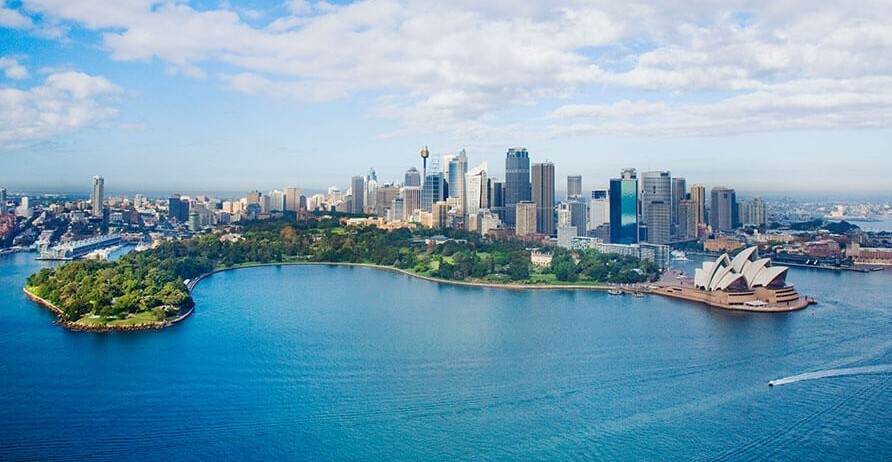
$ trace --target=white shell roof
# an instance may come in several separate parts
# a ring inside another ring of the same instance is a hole
[[[726,253],[722,255],[713,262],[705,262],[695,273],[694,283],[698,287],[706,291],[724,290],[743,279],[748,289],[760,286],[767,286],[778,281],[783,282],[789,268],[781,266],[771,266],[771,261],[767,258],[758,259],[757,248],[754,246],[741,251],[732,261]]]

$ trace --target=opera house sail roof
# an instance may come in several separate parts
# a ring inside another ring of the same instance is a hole
[[[702,267],[695,271],[694,283],[697,288],[707,291],[741,291],[752,290],[757,287],[776,288],[783,288],[786,284],[785,280],[788,268],[783,266],[772,266],[769,258],[758,258],[757,247],[753,246],[743,250],[732,259],[725,253],[712,262],[704,262]]]

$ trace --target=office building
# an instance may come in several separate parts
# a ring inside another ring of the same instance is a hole
[[[591,199],[589,209],[589,215],[590,219],[589,228],[593,230],[605,224],[609,224],[610,218],[609,211],[610,209],[607,189],[596,189],[591,191]]]
[[[260,205],[262,195],[259,191],[255,190],[253,191],[249,191],[246,196],[246,205]]]
[[[422,189],[421,208],[426,211],[432,211],[433,204],[443,201],[447,198],[447,187],[444,174],[439,171],[437,163],[433,162],[429,172],[423,183]]]
[[[582,175],[573,175],[571,176],[567,176],[567,198],[582,197]]]
[[[417,210],[421,208],[421,204],[422,190],[420,186],[407,186],[402,188],[401,193],[403,200],[403,205],[404,209],[403,214],[405,220],[408,221],[408,218]]]
[[[733,231],[738,225],[736,193],[734,189],[719,186],[711,189],[711,197],[709,215],[709,223],[714,231]]]
[[[706,209],[706,198],[705,187],[701,184],[697,183],[697,184],[692,185],[690,192],[690,198],[695,204],[695,220],[698,225],[702,224],[706,224],[707,220]]]
[[[547,236],[551,236],[555,234],[554,210],[555,206],[555,186],[554,182],[555,178],[554,164],[549,162],[533,164],[531,172],[532,201],[536,204],[537,210],[536,225],[537,223],[537,233]]]
[[[647,224],[647,242],[653,244],[665,244],[671,241],[670,229],[671,212],[670,214],[671,203],[660,200],[651,200],[645,213],[644,217]]]
[[[0,188],[0,216],[5,215],[8,213],[7,206],[7,190],[4,188]]]
[[[505,213],[504,221],[510,226],[516,225],[516,205],[520,202],[531,200],[530,177],[530,167],[529,154],[525,148],[510,148],[506,155],[506,165],[505,170],[506,174],[504,199]]]
[[[505,183],[495,178],[487,179],[489,184],[488,201],[488,206],[491,211],[498,216],[500,221],[504,222],[506,219],[506,210],[504,198],[505,196]]]
[[[361,176],[354,176],[351,180],[351,188],[352,200],[350,210],[350,214],[363,214],[365,209],[365,179]]]
[[[284,192],[279,190],[273,190],[268,193],[269,200],[269,204],[268,206],[269,212],[281,212],[285,210],[285,203],[286,197]]]
[[[443,228],[448,227],[449,221],[449,213],[450,207],[446,201],[438,201],[432,205],[432,209],[431,213],[432,217],[432,221],[431,228]]]
[[[411,167],[405,172],[404,179],[404,186],[412,187],[416,186],[421,187],[421,174],[415,167]]]
[[[292,187],[286,187],[284,191],[284,211],[298,212],[301,208],[300,203],[301,192],[300,188]]]
[[[488,164],[485,162],[467,173],[465,178],[466,192],[464,211],[467,216],[476,216],[479,211],[488,207],[487,196],[488,198],[488,187],[487,176]]]
[[[620,178],[611,179],[609,189],[610,239],[611,243],[620,244],[634,244],[638,242],[638,181],[635,169],[627,168],[622,171]]]
[[[462,149],[459,154],[451,159],[448,164],[448,172],[449,198],[457,198],[459,203],[463,207],[466,203],[467,188],[466,181],[466,176],[468,172],[468,160],[466,155],[466,151]]]
[[[100,176],[94,176],[93,181],[91,197],[91,212],[94,217],[101,217],[104,204],[104,179]]]
[[[180,195],[176,194],[168,199],[168,219],[173,219],[180,223],[186,223],[188,220],[190,209],[190,204],[188,200],[182,199]]]
[[[391,207],[389,213],[389,219],[392,221],[401,221],[406,220],[407,215],[405,213],[405,199],[402,197],[394,197],[391,203]]]
[[[738,207],[741,225],[763,226],[767,224],[767,209],[764,201],[760,198],[753,198],[751,200],[739,203]]]
[[[671,233],[671,219],[672,185],[670,171],[651,171],[641,173],[639,182],[641,189],[641,216],[645,225],[647,225],[647,242],[657,243],[664,243],[669,241],[668,237]],[[649,210],[651,204],[655,204],[661,210],[652,214]],[[664,207],[670,214],[667,220],[662,220]],[[658,219],[653,223],[648,218],[652,216]],[[660,239],[659,242],[653,239]]]
[[[537,233],[537,208],[536,204],[530,201],[521,201],[515,205],[515,213],[516,219],[515,234],[519,237],[527,236]]]
[[[698,224],[696,220],[697,214],[697,204],[694,200],[687,199],[679,201],[678,212],[677,238],[680,240],[689,240],[697,237],[697,226]]]
[[[576,228],[577,236],[584,236],[587,232],[587,214],[588,210],[587,205],[580,196],[574,196],[574,198],[569,201],[570,219],[570,225]]]
[[[683,178],[676,177],[671,179],[672,197],[672,207],[671,205],[672,221],[672,225],[678,225],[678,209],[680,201],[687,199],[686,180]]]
[[[376,198],[374,204],[374,211],[377,216],[382,217],[385,215],[385,210],[391,207],[395,198],[399,197],[401,192],[400,189],[394,186],[384,186],[376,188]]]

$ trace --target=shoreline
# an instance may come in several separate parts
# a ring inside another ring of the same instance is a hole
[[[655,283],[656,288],[630,288],[617,284],[597,284],[587,285],[479,282],[449,280],[427,276],[391,266],[378,265],[369,263],[335,262],[273,262],[271,263],[251,263],[238,266],[219,268],[184,281],[190,295],[198,283],[213,274],[247,268],[277,266],[294,266],[307,265],[324,266],[329,265],[371,268],[385,270],[434,283],[458,286],[510,290],[579,290],[605,292],[616,289],[629,292],[657,295],[672,299],[685,301],[731,311],[762,312],[786,312],[804,308],[815,301],[804,297],[807,302],[803,306],[792,309],[788,308],[781,310],[762,309],[751,307],[733,307],[710,303],[704,300],[680,296],[666,291],[667,287],[659,286]],[[100,332],[153,330],[166,328],[182,321],[191,315],[195,309],[194,305],[174,318],[163,321],[130,325],[90,325],[64,320],[62,310],[50,302],[30,292],[25,286],[23,291],[30,300],[56,313],[58,317],[55,323],[70,330],[77,331]]]
[[[55,313],[58,317],[53,323],[72,331],[86,332],[138,331],[151,330],[157,330],[169,327],[183,320],[194,312],[194,306],[179,314],[174,318],[162,321],[127,325],[121,325],[83,324],[76,321],[68,321],[63,318],[64,312],[54,304],[45,299],[38,296],[27,289],[27,286],[21,289],[30,300]]]

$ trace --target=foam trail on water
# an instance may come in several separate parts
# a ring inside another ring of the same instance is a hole
[[[854,375],[892,373],[892,364],[882,365],[846,368],[826,370],[806,373],[769,381],[770,386],[784,385],[801,381],[818,379],[830,377]]]

